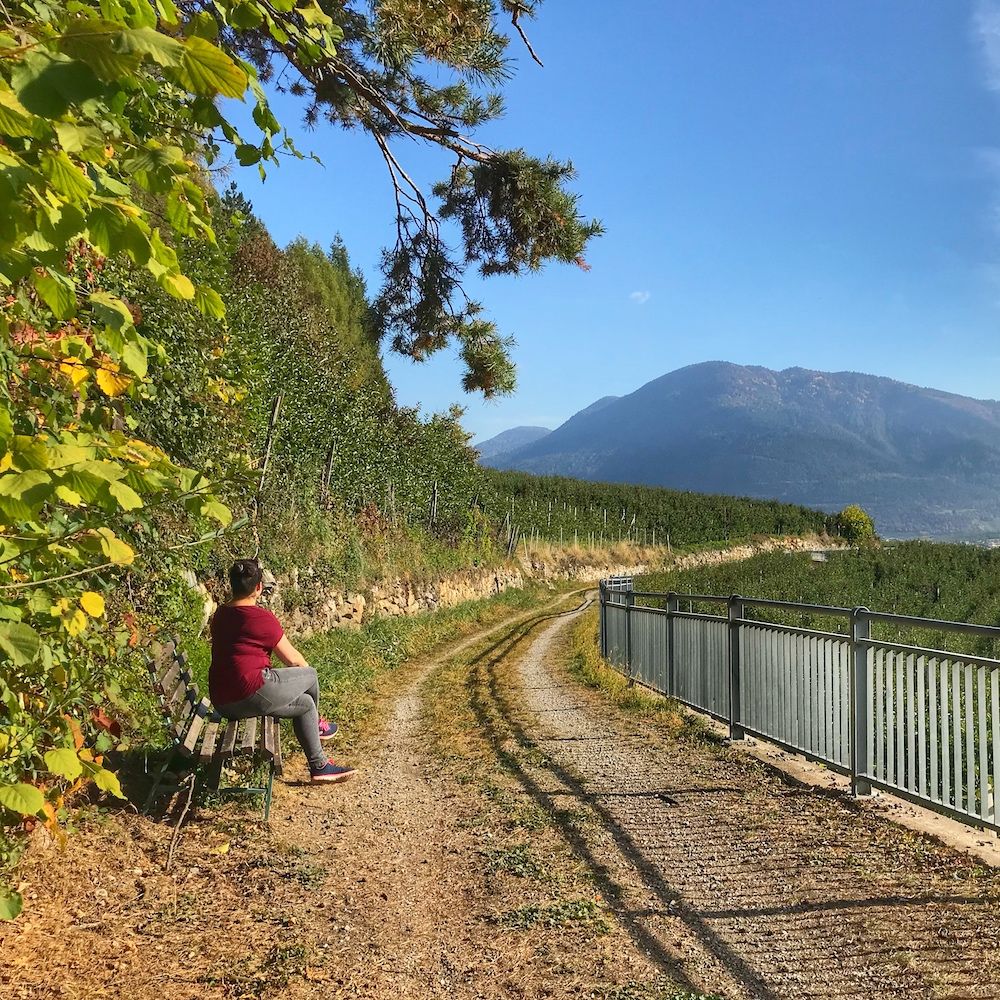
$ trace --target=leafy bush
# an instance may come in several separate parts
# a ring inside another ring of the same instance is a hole
[[[836,516],[836,524],[841,536],[852,545],[858,545],[874,541],[876,537],[874,522],[871,516],[858,505],[848,505]]]

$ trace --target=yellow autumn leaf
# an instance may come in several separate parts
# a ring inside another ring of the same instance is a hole
[[[86,591],[81,595],[79,603],[85,612],[92,618],[98,618],[104,615],[105,609],[105,602],[103,596],[93,591]]]
[[[69,378],[74,388],[82,384],[88,377],[88,370],[81,360],[75,357],[66,357],[60,364],[60,371]]]
[[[50,607],[50,613],[55,617],[61,616],[67,611],[69,610],[70,602],[68,598],[63,597]]]
[[[9,451],[0,459],[0,472],[4,472],[11,468],[13,460],[13,453]]]
[[[87,619],[82,611],[78,610],[71,617],[64,619],[64,624],[67,631],[71,636],[77,636],[85,630],[87,625]]]
[[[96,372],[96,380],[101,390],[110,397],[116,397],[126,391],[133,380],[128,376],[120,374],[118,363],[105,358]]]

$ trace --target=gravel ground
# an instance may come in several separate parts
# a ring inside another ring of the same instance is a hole
[[[544,764],[522,769],[519,780],[547,808],[586,810],[591,821],[567,832],[632,938],[661,966],[697,988],[735,998],[1000,998],[1000,874],[959,853],[854,807],[847,798],[790,785],[759,762],[702,737],[669,738],[640,716],[623,713],[570,678],[560,662],[559,634],[572,618],[555,620],[534,642],[515,673],[494,666],[482,685],[485,696],[514,729],[521,744],[543,750]]]

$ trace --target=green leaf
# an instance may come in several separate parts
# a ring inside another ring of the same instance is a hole
[[[202,38],[195,36],[185,40],[183,58],[177,72],[178,81],[194,93],[209,96],[219,95],[236,98],[241,97],[247,89],[248,79],[244,70],[231,58],[219,48]]]
[[[60,483],[55,490],[56,496],[64,502],[74,507],[82,505],[83,499],[81,495],[64,484]]]
[[[156,6],[162,20],[168,24],[175,25],[178,23],[178,14],[177,9],[172,0],[156,0]]]
[[[139,66],[141,55],[124,50],[120,43],[125,32],[120,24],[93,18],[80,18],[70,22],[59,41],[59,48],[68,55],[87,64],[101,80],[114,81],[132,74]]]
[[[72,318],[76,311],[76,293],[75,288],[70,279],[62,275],[49,272],[43,273],[33,272],[32,277],[32,283],[41,298],[57,318],[61,320]]]
[[[59,496],[63,495],[59,490],[64,490],[80,498],[88,503],[94,503],[99,499],[106,487],[106,481],[91,474],[75,470],[70,470],[63,474],[60,480],[60,485],[56,491]]]
[[[33,124],[29,113],[13,93],[8,90],[0,90],[0,130],[5,136],[18,137],[25,137],[33,134]]]
[[[0,805],[22,816],[33,816],[40,812],[44,805],[44,796],[38,788],[25,783],[18,783],[9,785],[0,785]]]
[[[6,407],[0,407],[0,454],[5,454],[7,450],[9,441],[13,435],[13,425],[11,413]]]
[[[0,886],[0,920],[14,920],[21,912],[23,905],[23,899],[21,895],[15,891],[2,886]]]
[[[16,435],[11,446],[15,464],[20,469],[47,469],[51,463],[51,452],[44,442],[36,438],[25,435]]]
[[[150,142],[123,160],[123,167],[128,173],[145,172],[153,172],[168,168],[179,168],[183,171],[187,169],[184,160],[184,153],[179,147],[172,145],[165,146]]]
[[[135,323],[131,312],[122,300],[106,292],[97,291],[91,294],[89,300],[95,315],[100,321],[118,331],[132,327]]]
[[[16,498],[21,498],[27,493],[34,491],[38,488],[51,484],[52,479],[50,474],[46,471],[38,469],[32,469],[22,472],[10,472],[0,475],[0,495]]]
[[[118,777],[113,772],[98,766],[94,766],[92,770],[89,768],[91,778],[100,789],[120,799],[125,799]]]
[[[126,484],[118,481],[108,483],[109,493],[117,500],[122,509],[129,511],[143,507],[143,502],[140,496]]]
[[[225,306],[218,292],[209,286],[201,285],[196,287],[194,303],[196,307],[202,315],[214,319],[223,319],[226,313]]]
[[[78,153],[84,150],[105,146],[105,139],[103,133],[97,128],[89,126],[82,126],[70,123],[56,123],[55,128],[61,147],[68,153]]]
[[[118,465],[113,462],[101,460],[83,461],[78,464],[77,470],[88,473],[101,479],[109,482],[118,480],[122,478],[124,474],[124,470]]]
[[[152,28],[147,27],[133,29],[123,32],[121,42],[123,50],[149,58],[160,66],[166,68],[177,68],[181,66],[184,53],[184,46],[182,42]]]
[[[263,23],[264,17],[256,3],[245,2],[234,6],[230,13],[229,20],[234,27],[244,30],[257,28]]]
[[[119,236],[126,224],[120,212],[103,205],[98,205],[91,212],[87,220],[87,227],[91,243],[108,256],[124,248],[120,245]]]
[[[63,150],[56,153],[43,154],[41,161],[41,171],[55,190],[71,201],[85,201],[93,192],[93,184],[90,179],[69,157]]]
[[[109,528],[102,527],[97,529],[97,535],[99,536],[102,550],[107,557],[109,561],[117,565],[129,565],[134,561],[135,555],[134,550],[128,545],[117,537]]]
[[[133,341],[128,341],[121,352],[122,361],[125,365],[132,373],[141,378],[147,374],[148,368],[147,356],[145,350],[137,343]]]
[[[183,274],[175,273],[166,273],[159,280],[159,284],[170,294],[176,298],[187,300],[193,299],[195,295],[195,287],[189,278]]]
[[[57,118],[64,114],[71,104],[79,105],[99,94],[102,88],[100,82],[89,67],[66,56],[37,48],[28,51],[21,60],[15,62],[11,75],[11,85],[22,105],[30,112],[51,119]]]
[[[37,656],[41,646],[40,636],[27,624],[12,622],[0,622],[0,651],[16,666],[21,666],[30,662]]]
[[[48,751],[44,755],[46,766],[50,772],[71,781],[80,776],[83,771],[83,766],[76,752],[69,748],[60,748]]]
[[[252,145],[244,144],[236,147],[235,154],[238,161],[242,166],[250,166],[259,162],[261,158],[261,150],[257,147]]]
[[[205,516],[212,518],[217,521],[223,526],[228,525],[232,519],[232,514],[229,508],[219,501],[215,500],[211,500],[201,506],[201,513]]]

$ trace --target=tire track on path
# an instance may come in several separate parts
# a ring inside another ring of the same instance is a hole
[[[486,726],[492,709],[500,713],[522,747],[539,747],[549,758],[544,768],[512,767],[523,785],[546,809],[587,808],[598,821],[585,831],[565,830],[625,928],[658,965],[683,982],[741,1000],[797,1000],[801,998],[888,998],[962,1000],[1000,997],[1000,876],[975,869],[968,858],[923,840],[831,796],[788,785],[757,762],[701,739],[666,739],[640,718],[627,715],[570,679],[554,662],[556,638],[571,618],[552,622],[535,640],[513,676],[495,658],[470,679]]]

